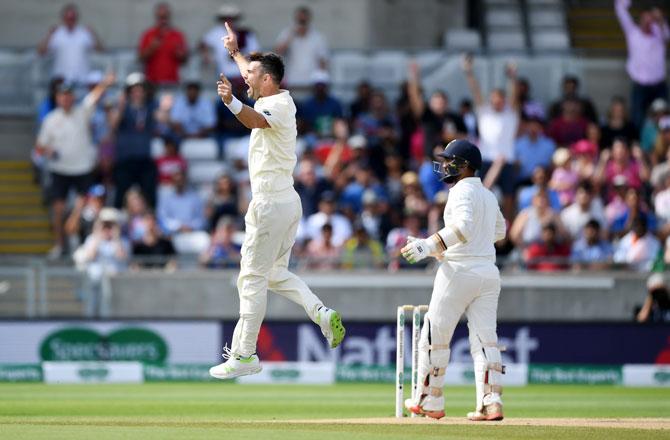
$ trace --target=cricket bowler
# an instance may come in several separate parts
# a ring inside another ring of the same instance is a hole
[[[482,158],[478,148],[467,140],[453,140],[440,155],[443,162],[435,162],[435,170],[440,176],[440,180],[453,185],[450,189],[444,213],[445,227],[425,240],[409,237],[407,244],[401,251],[408,262],[415,263],[431,256],[441,260],[435,279],[431,298],[419,341],[418,381],[419,387],[415,397],[405,401],[406,408],[414,413],[438,419],[445,415],[443,390],[444,378],[450,355],[450,344],[454,330],[464,312],[468,320],[469,338],[474,365],[476,392],[476,408],[466,416],[473,421],[503,420],[501,376],[504,372],[496,331],[497,306],[500,290],[500,275],[495,263],[495,242],[505,237],[506,225],[496,198],[475,175],[482,165]]]
[[[293,171],[296,164],[296,107],[288,91],[279,88],[284,74],[284,65],[280,57],[273,53],[253,54],[247,59],[240,53],[235,32],[225,23],[228,35],[223,38],[223,44],[237,64],[248,88],[248,96],[256,101],[253,108],[243,104],[232,93],[231,83],[221,74],[217,86],[217,92],[223,102],[242,124],[251,130],[248,159],[252,199],[245,217],[245,237],[241,252],[241,266],[237,284],[240,301],[240,317],[235,328],[230,349],[224,347],[224,362],[209,369],[214,378],[228,379],[260,372],[262,368],[256,353],[257,338],[265,314],[268,288],[303,306],[311,320],[319,325],[331,348],[337,347],[344,338],[345,332],[340,315],[334,310],[327,308],[302,280],[287,269],[299,222],[302,215],[301,201],[293,186]]]

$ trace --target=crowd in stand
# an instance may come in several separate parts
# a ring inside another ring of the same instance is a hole
[[[481,91],[469,56],[462,60],[472,99],[452,104],[445,89],[424,97],[419,68],[412,63],[396,103],[365,82],[358,85],[354,102],[343,102],[329,92],[327,41],[311,24],[311,12],[306,7],[295,10],[295,23],[279,35],[274,50],[284,55],[287,66],[286,86],[302,98],[298,103],[298,161],[294,185],[303,202],[303,217],[294,251],[296,264],[308,269],[410,268],[399,255],[407,236],[425,237],[441,229],[448,190],[433,173],[433,155],[453,139],[469,138],[479,146],[483,157],[482,181],[497,194],[509,225],[507,238],[497,244],[501,264],[538,271],[587,270],[623,267],[646,272],[670,262],[670,118],[665,73],[665,42],[670,36],[667,23],[659,12],[651,11],[636,24],[629,17],[623,0],[616,7],[628,41],[647,42],[648,57],[663,61],[663,78],[650,78],[631,56],[627,67],[633,81],[632,115],[644,114],[637,120],[629,118],[629,103],[622,96],[613,96],[605,115],[600,115],[573,75],[564,77],[561,98],[549,104],[533,100],[531,85],[508,63],[506,89],[493,89],[487,96]],[[137,266],[175,268],[177,253],[198,251],[200,264],[207,267],[237,267],[250,191],[245,152],[239,149],[248,133],[220,101],[207,100],[198,81],[179,81],[179,67],[191,55],[183,34],[172,25],[169,5],[161,3],[155,7],[156,24],[141,36],[137,52],[146,69],[123,78],[87,70],[87,52],[103,46],[92,30],[78,24],[77,8],[69,4],[62,12],[63,23],[49,33],[39,50],[54,53],[54,77],[48,98],[39,109],[40,128],[34,155],[35,163],[47,177],[56,241],[52,257],[74,252],[76,262],[112,261],[116,271],[128,266],[131,256],[143,256]],[[237,28],[242,51],[248,53],[262,46],[252,30],[239,26],[240,10],[225,4],[217,14],[217,23],[196,46],[204,64],[213,60],[236,88],[238,99],[246,97],[244,81],[220,41],[227,20]],[[211,183],[195,188],[189,180],[189,162],[180,153],[180,146],[190,139],[210,139],[216,141],[225,170]],[[151,142],[160,136],[165,146],[162,156],[152,157]],[[107,88],[122,80],[125,89],[116,97],[107,96]],[[89,86],[86,96],[77,102],[76,84]]]

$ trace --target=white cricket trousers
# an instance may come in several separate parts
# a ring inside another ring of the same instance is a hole
[[[255,353],[258,335],[266,310],[268,288],[298,304],[303,306],[311,320],[315,321],[317,308],[322,305],[321,301],[301,279],[287,269],[298,226],[302,215],[302,206],[298,195],[292,188],[278,195],[254,195],[245,218],[246,229],[244,242],[241,251],[241,266],[237,284],[240,302],[240,317],[233,334],[231,350],[234,354],[247,357]]]

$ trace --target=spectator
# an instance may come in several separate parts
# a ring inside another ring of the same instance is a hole
[[[143,215],[144,231],[140,239],[133,244],[133,256],[139,257],[136,263],[138,268],[163,268],[169,271],[173,271],[177,268],[177,264],[174,258],[176,252],[170,239],[164,237],[154,213],[148,211]]]
[[[589,121],[581,115],[581,106],[578,100],[574,99],[565,99],[562,103],[560,116],[552,119],[547,130],[548,136],[554,140],[558,146],[566,147],[586,137]]]
[[[398,154],[390,154],[385,158],[386,172],[386,178],[384,184],[386,193],[388,194],[389,202],[393,205],[398,205],[402,200],[403,187],[402,183],[403,167],[403,158]]]
[[[146,201],[141,192],[137,188],[132,188],[126,193],[124,207],[124,214],[126,218],[126,228],[125,235],[129,238],[132,243],[139,242],[145,234],[147,226],[145,222],[146,214],[149,212]]]
[[[303,212],[303,217],[306,218],[317,212],[319,204],[322,199],[324,192],[333,190],[330,184],[325,178],[317,176],[315,163],[307,158],[300,161],[298,175],[295,184],[295,188],[301,199]]]
[[[92,292],[91,311],[95,314],[100,313],[102,296],[102,282],[106,276],[115,274],[126,270],[130,254],[130,245],[121,235],[119,212],[113,208],[104,208],[99,215],[92,232],[86,239],[83,245],[77,250],[73,256],[77,266],[85,270]]]
[[[606,149],[611,147],[615,139],[619,138],[623,139],[630,145],[639,138],[639,132],[634,125],[628,118],[624,98],[617,96],[612,98],[607,115],[607,121],[601,128],[601,149]]]
[[[64,230],[69,239],[70,249],[75,249],[92,233],[94,224],[100,212],[105,205],[105,201],[106,191],[104,185],[97,184],[90,187],[85,198],[79,196],[75,201],[74,207],[65,221]]]
[[[569,266],[570,246],[558,240],[556,225],[551,222],[542,226],[540,240],[531,243],[524,251],[524,259],[526,266],[529,270],[548,272],[558,271],[567,269]]]
[[[113,139],[113,134],[109,123],[110,113],[113,106],[111,100],[105,98],[106,91],[99,100],[91,117],[91,126],[92,140],[94,145],[98,150],[99,170],[101,182],[108,187],[111,187],[114,148]],[[104,76],[102,71],[90,71],[86,78],[86,85],[89,92],[104,80]]]
[[[213,234],[211,242],[208,248],[200,257],[200,262],[205,266],[211,268],[238,268],[241,255],[241,246],[234,242],[235,226],[234,218],[228,216],[224,216],[219,219]]]
[[[595,174],[596,166],[596,162],[598,155],[598,146],[596,143],[586,139],[584,139],[577,142],[570,147],[570,152],[572,156],[572,167],[578,177],[578,181],[592,180]]]
[[[660,222],[664,227],[664,230],[670,227],[670,174],[665,174],[664,186],[660,187],[660,191],[654,196],[654,204],[655,212]]]
[[[588,97],[579,96],[579,78],[573,75],[567,75],[563,78],[562,85],[562,97],[550,105],[549,118],[552,120],[561,116],[563,104],[566,100],[575,100],[581,105],[581,113],[586,119],[592,123],[598,123],[598,119],[594,104],[592,102]]]
[[[336,270],[339,266],[341,255],[341,247],[335,246],[332,241],[333,235],[333,228],[331,224],[327,223],[322,226],[320,236],[310,241],[307,246],[305,256],[308,260],[307,267],[313,270]]]
[[[299,106],[299,112],[298,116],[306,122],[308,129],[321,138],[331,137],[333,133],[333,124],[335,119],[343,117],[343,112],[341,103],[329,93],[330,75],[325,71],[320,70],[313,72],[311,77],[312,85],[312,96]]]
[[[626,264],[628,268],[641,272],[648,271],[661,248],[658,239],[652,234],[648,232],[647,223],[645,217],[637,217],[632,226],[632,230],[625,235],[618,243],[615,249],[614,256],[614,262],[619,263]]]
[[[135,184],[139,185],[144,197],[151,207],[155,206],[156,198],[157,173],[156,166],[151,155],[151,139],[158,134],[158,108],[154,100],[149,97],[144,75],[140,73],[131,73],[126,79],[125,93],[121,95],[116,109],[112,113],[110,126],[116,131],[116,143],[114,169],[114,181],[116,190],[114,204],[117,208],[121,207],[126,192]]]
[[[662,117],[665,116],[668,111],[667,101],[662,98],[657,98],[652,103],[650,107],[648,116],[643,125],[640,136],[640,146],[647,155],[653,151],[657,137],[660,131],[659,123]]]
[[[384,252],[382,244],[378,241],[371,238],[366,229],[361,223],[357,223],[355,227],[355,235],[344,244],[342,263],[342,267],[346,269],[381,269],[384,265]]]
[[[645,222],[645,226],[648,230],[655,231],[657,224],[656,218],[646,205],[638,191],[630,187],[626,190],[625,197],[625,209],[613,221],[610,227],[610,233],[617,238],[626,234],[634,228],[637,219],[642,218]]]
[[[408,237],[421,238],[425,238],[429,235],[421,227],[421,217],[415,213],[411,212],[407,212],[403,221],[403,226],[392,229],[387,236],[386,245],[386,253],[389,258],[389,270],[394,271],[401,269],[423,269],[427,266],[429,262],[425,260],[417,265],[409,264],[402,256],[400,251],[407,243]]]
[[[319,204],[319,211],[309,216],[304,225],[304,233],[300,235],[309,239],[315,239],[320,235],[322,226],[327,223],[331,225],[333,230],[332,241],[334,246],[342,246],[346,240],[350,238],[352,234],[352,229],[350,221],[344,216],[335,211],[336,205],[335,193],[326,190],[321,196]]]
[[[420,76],[419,67],[415,62],[410,65],[409,79],[407,83],[407,92],[412,113],[423,129],[424,139],[424,154],[429,157],[436,146],[443,147],[451,141],[457,138],[465,137],[467,129],[461,117],[450,110],[448,95],[443,90],[438,90],[432,93],[426,105],[422,96],[420,86]]]
[[[379,91],[376,91],[372,93],[369,112],[361,113],[354,122],[357,132],[363,135],[367,140],[367,147],[369,151],[380,145],[383,131],[386,127],[395,127],[395,119],[389,108],[385,95]]]
[[[605,213],[607,221],[607,225],[611,225],[616,219],[624,214],[627,209],[626,200],[626,193],[628,189],[627,178],[622,175],[614,177],[613,182],[612,197],[605,207]]]
[[[63,223],[68,193],[72,188],[81,196],[87,192],[93,182],[93,172],[96,166],[97,152],[92,142],[90,127],[91,119],[97,103],[107,88],[114,83],[115,79],[111,73],[96,87],[88,93],[81,104],[75,105],[74,84],[70,82],[61,83],[56,96],[58,108],[50,113],[45,119],[38,134],[35,149],[37,155],[46,158],[48,170],[51,174],[52,227],[54,231],[55,243],[49,254],[53,259],[62,256],[64,244]]]
[[[284,56],[286,68],[286,82],[289,88],[294,89],[306,88],[310,85],[313,72],[327,69],[328,47],[325,38],[316,30],[311,27],[312,12],[309,8],[302,6],[296,9],[294,15],[294,25],[283,30],[278,36],[275,51],[279,54]]]
[[[600,223],[594,219],[590,219],[585,224],[583,230],[583,235],[573,244],[571,254],[571,261],[574,269],[583,270],[603,270],[609,267],[612,261],[613,251],[611,244],[602,238]]]
[[[579,180],[579,175],[572,169],[571,156],[570,151],[566,148],[559,148],[554,152],[553,159],[554,169],[549,184],[549,188],[557,193],[559,197],[561,207],[564,207],[572,203]]]
[[[403,201],[402,210],[416,213],[419,215],[426,215],[429,208],[429,204],[421,188],[421,186],[416,173],[412,171],[408,171],[402,174],[401,180],[403,191]]]
[[[559,193],[549,187],[549,182],[548,173],[546,169],[542,167],[535,167],[531,180],[534,185],[523,188],[519,191],[518,200],[518,210],[520,211],[527,208],[532,205],[533,198],[537,193],[541,191],[545,192],[549,200],[551,208],[555,211],[560,211],[562,207],[560,199]]]
[[[531,87],[527,78],[517,78],[516,81],[517,98],[519,102],[519,109],[523,118],[534,117],[544,121],[546,115],[545,114],[544,105],[536,100],[532,99],[531,92]]]
[[[178,172],[173,175],[173,190],[168,192],[162,193],[158,203],[157,216],[162,227],[170,235],[180,232],[188,232],[198,230],[203,230],[205,226],[205,220],[202,200],[196,191],[191,189],[187,188],[187,182],[185,173]]]
[[[428,216],[428,227],[427,234],[431,235],[444,228],[444,211],[448,198],[448,191],[439,191],[433,198],[433,202],[429,209]]]
[[[386,198],[384,187],[379,183],[369,168],[365,167],[361,167],[354,170],[354,180],[345,187],[340,197],[340,203],[345,210],[350,210],[354,213],[360,213],[363,205],[362,203],[363,195],[366,190],[372,190],[379,198]]]
[[[645,162],[643,153],[639,146],[635,146],[632,151],[632,155],[629,147],[625,140],[620,139],[616,139],[612,146],[611,155],[609,150],[604,150],[601,154],[599,163],[595,173],[595,181],[605,189],[609,201],[613,196],[613,182],[616,177],[620,175],[626,178],[627,185],[637,190],[642,188],[643,182],[648,181],[649,177],[649,170]]]
[[[179,152],[179,141],[177,137],[167,135],[169,136],[163,136],[164,148],[164,154],[155,160],[158,176],[158,183],[164,188],[172,186],[173,176],[176,172],[186,173],[187,169],[187,162]]]
[[[670,115],[662,117],[659,121],[659,132],[657,136],[652,155],[652,163],[657,164],[667,157],[670,152]]]
[[[237,187],[233,178],[228,174],[224,173],[217,177],[214,186],[206,204],[205,213],[208,224],[208,230],[214,231],[220,219],[224,217],[229,218],[238,219],[241,211],[239,205],[239,200]]]
[[[631,110],[633,123],[640,129],[648,108],[655,98],[668,98],[668,91],[666,81],[666,51],[665,47],[670,37],[670,30],[660,8],[645,9],[640,15],[638,25],[636,25],[628,10],[631,0],[616,0],[615,8],[618,19],[626,38],[628,53],[626,69],[633,83],[631,99]]]
[[[644,304],[636,316],[636,320],[641,323],[648,322],[670,322],[670,295],[662,273],[654,273],[647,279],[647,295]]]
[[[171,9],[168,3],[161,2],[156,5],[154,10],[155,16],[155,25],[142,34],[139,44],[138,52],[140,60],[144,63],[146,78],[151,83],[161,85],[174,85],[179,83],[179,66],[187,60],[188,52],[185,36],[171,24]]]
[[[363,113],[367,113],[370,109],[371,98],[373,90],[370,84],[366,81],[362,81],[357,85],[356,90],[356,94],[354,99],[350,106],[349,112],[349,116],[352,120],[356,120],[359,115]]]
[[[533,115],[526,119],[523,125],[523,133],[515,142],[515,154],[519,167],[517,178],[519,186],[530,184],[533,171],[538,167],[548,168],[551,164],[555,148],[554,142],[544,134],[543,121],[540,117]]]
[[[336,118],[333,123],[333,135],[334,139],[330,139],[319,142],[315,148],[314,154],[316,158],[323,167],[325,177],[330,180],[334,180],[351,161],[353,157],[352,149],[349,140],[349,129],[347,120],[342,118]]]
[[[654,166],[651,173],[650,182],[652,187],[656,190],[662,187],[664,182],[667,175],[670,175],[670,147],[666,153],[665,161],[661,162]]]
[[[573,203],[561,211],[560,216],[561,220],[572,240],[576,240],[581,237],[585,227],[590,221],[595,221],[598,225],[598,229],[600,232],[600,225],[607,225],[604,208],[601,199],[594,194],[594,189],[592,185],[589,181],[582,181],[577,188],[574,204]]]
[[[468,99],[463,99],[460,104],[459,109],[459,113],[467,129],[467,135],[468,139],[472,140],[476,140],[478,136],[477,121],[476,116],[473,110],[472,106],[472,102]]]
[[[57,103],[56,98],[60,86],[64,81],[63,77],[57,76],[53,76],[49,82],[48,91],[47,95],[40,103],[38,107],[37,118],[37,123],[38,129],[48,114],[57,107]],[[654,139],[655,142],[655,136]]]
[[[515,141],[519,124],[519,111],[516,87],[515,69],[508,69],[508,78],[512,86],[511,106],[507,104],[504,90],[494,89],[489,96],[489,103],[485,104],[479,85],[473,73],[473,61],[469,55],[464,58],[463,66],[471,93],[474,99],[479,135],[479,147],[482,153],[483,165],[480,172],[485,186],[491,188],[497,184],[503,193],[503,212],[506,218],[512,218],[515,211],[514,201],[516,177],[515,168]]]
[[[199,48],[204,66],[211,64],[211,54],[213,54],[215,59],[218,73],[223,73],[235,87],[244,86],[244,81],[235,62],[230,56],[227,50],[222,43],[223,37],[228,36],[224,23],[228,22],[237,35],[239,51],[245,55],[255,52],[260,51],[261,48],[255,33],[250,29],[238,25],[242,15],[238,5],[228,3],[220,6],[215,18],[217,24],[205,34],[199,44]]]
[[[40,55],[52,54],[54,58],[51,78],[59,77],[70,82],[84,84],[86,77],[89,72],[89,54],[91,50],[103,51],[102,44],[92,28],[78,24],[79,12],[76,5],[69,3],[64,6],[61,11],[62,24],[52,27],[47,35],[40,43],[37,50]]]
[[[176,134],[183,138],[202,138],[209,137],[212,133],[216,124],[216,117],[214,104],[212,101],[201,95],[201,84],[197,81],[187,81],[185,87],[185,94],[179,96],[175,101],[172,107],[170,117],[172,128]]]
[[[561,223],[559,214],[550,207],[548,195],[545,190],[539,190],[533,197],[531,206],[522,210],[514,220],[509,232],[510,239],[516,246],[523,247],[541,239],[543,225],[552,224],[555,226],[559,236],[562,237],[567,236]]]

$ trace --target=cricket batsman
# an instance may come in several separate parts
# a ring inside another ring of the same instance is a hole
[[[506,225],[495,196],[486,188],[475,174],[481,167],[482,159],[478,148],[467,140],[453,140],[440,155],[443,161],[435,163],[435,170],[440,176],[441,181],[452,184],[444,213],[445,227],[425,240],[409,237],[401,253],[412,264],[429,257],[435,257],[441,260],[435,279],[431,298],[419,341],[418,381],[419,387],[414,399],[407,399],[405,405],[411,412],[438,419],[445,415],[443,390],[444,378],[450,355],[450,344],[455,327],[464,312],[468,320],[469,338],[474,365],[476,392],[476,408],[466,416],[473,421],[503,420],[501,376],[504,372],[496,331],[497,306],[500,290],[500,275],[495,263],[494,242],[505,237]]]
[[[345,332],[340,315],[334,310],[327,308],[302,280],[287,269],[289,259],[302,213],[300,198],[294,189],[292,175],[296,162],[296,107],[288,91],[279,88],[284,74],[284,66],[280,57],[272,53],[250,55],[248,60],[240,53],[236,34],[226,22],[227,36],[223,38],[223,44],[237,64],[248,89],[248,96],[256,101],[253,108],[243,104],[233,95],[231,83],[221,74],[217,86],[217,92],[223,102],[242,124],[251,130],[248,159],[252,199],[245,217],[246,231],[241,253],[241,267],[237,284],[240,301],[240,317],[235,328],[230,349],[224,347],[224,362],[209,369],[214,378],[228,379],[260,372],[262,368],[256,353],[257,338],[266,309],[268,288],[303,306],[311,320],[319,325],[331,348],[337,347],[344,338]]]

